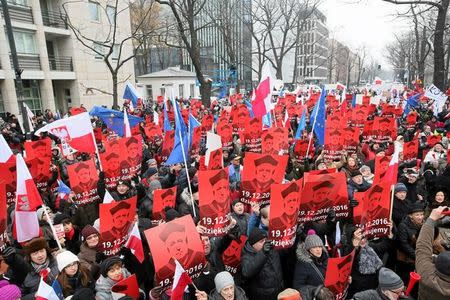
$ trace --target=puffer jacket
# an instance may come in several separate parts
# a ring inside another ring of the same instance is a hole
[[[22,293],[23,297],[21,298],[26,300],[35,298],[34,295],[37,292],[39,284],[41,278],[39,274],[32,268],[32,269],[27,275],[22,285]],[[47,278],[47,282],[52,283],[59,273],[59,272],[56,260],[50,257],[50,261],[48,267],[50,268],[50,272]]]
[[[402,261],[407,262],[414,263],[415,257],[415,249],[417,238],[419,234],[421,226],[414,224],[408,216],[399,225],[397,234],[398,250],[399,254],[397,258]]]
[[[113,300],[111,289],[117,282],[112,280],[108,277],[105,277],[101,275],[98,280],[97,280],[95,285],[96,295],[96,299],[101,300]],[[123,276],[124,279],[129,277],[131,274],[124,268],[122,268],[122,272]]]
[[[247,280],[249,296],[250,299],[276,299],[279,292],[281,292],[283,288],[283,278],[281,264],[279,254],[276,250],[272,249],[266,254],[262,250],[257,252],[247,241],[242,251],[241,262],[241,269],[243,277]]]
[[[234,300],[248,300],[248,298],[246,295],[244,290],[238,286],[235,286],[234,293]],[[208,298],[210,300],[223,300],[223,298],[220,294],[215,288],[210,294]]]
[[[324,248],[321,258],[316,258],[312,257],[309,252],[305,249],[304,242],[298,245],[296,252],[297,262],[295,268],[293,283],[293,288],[299,290],[303,287],[308,285],[313,286],[318,286],[323,284],[326,272],[328,260],[328,256]]]
[[[424,300],[439,300],[450,299],[450,276],[443,274],[436,269],[432,256],[433,252],[434,227],[436,226],[436,222],[429,218],[424,224],[418,237],[416,245],[416,270],[422,278],[419,282],[419,299]]]

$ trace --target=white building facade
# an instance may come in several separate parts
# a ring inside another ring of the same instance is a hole
[[[76,107],[82,104],[88,109],[95,105],[112,105],[112,82],[110,73],[102,59],[91,50],[82,45],[75,37],[71,29],[67,25],[67,17],[64,12],[63,6],[66,1],[50,0],[9,0],[8,5],[18,57],[20,68],[24,70],[22,74],[23,88],[23,97],[19,100],[15,86],[15,77],[13,69],[3,14],[0,17],[3,30],[0,30],[0,113],[7,111],[16,114],[20,114],[20,102],[25,102],[35,112],[47,109],[64,113],[71,107]],[[98,2],[84,0],[77,2],[68,2],[65,6],[71,22],[77,28],[86,36],[104,40],[106,35],[113,26],[113,17],[117,8],[117,36],[116,41],[120,41],[130,35],[131,30],[128,3],[124,1],[119,1],[119,8],[112,6],[115,2],[108,3],[102,0]],[[124,81],[118,88],[120,97],[126,80],[134,81],[134,72],[133,61],[129,60],[122,68],[118,75],[119,81]],[[122,48],[122,58],[133,53],[133,47],[130,39]],[[112,58],[113,62],[117,54],[113,53]]]

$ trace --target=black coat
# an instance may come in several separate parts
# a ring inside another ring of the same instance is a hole
[[[280,260],[278,252],[272,248],[268,253],[264,253],[262,250],[257,252],[247,241],[242,251],[241,261],[242,273],[243,277],[247,280],[249,299],[266,299],[268,300],[277,298],[278,293],[282,291],[284,285]]]
[[[393,203],[393,207],[392,218],[394,222],[394,224],[398,226],[401,222],[407,215],[409,211],[409,209],[411,205],[407,198],[404,201],[400,200],[396,197],[394,197]]]
[[[323,253],[320,258],[313,258],[310,254],[305,248],[303,243],[298,245],[296,253],[297,255],[297,262],[296,264],[293,282],[293,288],[300,291],[301,288],[307,286],[316,286],[323,285],[327,267],[328,260],[328,256],[324,248]]]
[[[397,239],[398,245],[398,249],[405,254],[406,254],[407,258],[412,259],[410,260],[415,260],[415,247],[416,241],[420,231],[421,226],[414,224],[408,216],[402,221],[398,227]]]

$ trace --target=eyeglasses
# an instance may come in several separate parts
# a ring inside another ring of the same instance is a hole
[[[68,268],[73,267],[78,265],[78,262],[76,262],[78,261],[74,262],[66,266],[66,268]]]
[[[399,290],[394,290],[396,291],[392,290],[388,290],[391,292],[399,296],[403,295],[405,291],[404,287],[403,289]]]

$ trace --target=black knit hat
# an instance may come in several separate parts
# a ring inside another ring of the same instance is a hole
[[[107,274],[108,272],[115,264],[122,263],[122,261],[120,257],[116,256],[112,256],[105,259],[100,265],[100,272],[103,277],[107,277]]]
[[[263,230],[258,227],[254,227],[256,228],[253,228],[249,235],[248,240],[249,244],[252,245],[253,245],[258,242],[265,238],[266,238],[266,234]]]
[[[408,214],[412,214],[418,212],[423,212],[425,210],[423,204],[419,202],[415,202],[415,203],[410,204],[409,211],[408,209]]]
[[[59,213],[55,215],[53,220],[54,224],[55,225],[63,223],[71,222],[71,217],[66,214],[62,213]]]
[[[441,253],[437,256],[435,263],[436,268],[438,272],[446,276],[450,276],[450,251],[446,251]]]

